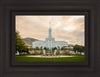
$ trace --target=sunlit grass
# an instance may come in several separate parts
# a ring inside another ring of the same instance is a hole
[[[19,62],[78,62],[76,61],[81,62],[85,61],[84,60],[84,56],[80,56],[70,57],[65,57],[51,58],[47,58],[41,57],[43,58],[39,57],[32,57],[20,56],[16,56],[16,61]]]

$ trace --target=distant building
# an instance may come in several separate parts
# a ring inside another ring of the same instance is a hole
[[[55,47],[57,48],[60,48],[61,50],[61,47],[66,46],[68,46],[68,43],[64,41],[55,41],[55,38],[52,37],[52,30],[50,25],[49,27],[49,31],[48,38],[45,39],[45,41],[38,41],[32,42],[32,47],[34,48],[39,47],[40,49],[40,47],[44,48],[45,47],[49,49],[49,50],[53,50],[51,49]]]

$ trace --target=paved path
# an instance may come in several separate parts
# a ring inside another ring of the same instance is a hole
[[[27,57],[41,57],[48,58],[52,58],[63,57],[75,57],[73,56],[61,56],[63,55],[57,56],[48,56],[36,55],[27,55]]]

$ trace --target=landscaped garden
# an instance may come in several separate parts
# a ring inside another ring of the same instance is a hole
[[[21,38],[18,33],[17,31],[16,33],[16,61],[19,62],[48,62],[46,61],[51,62],[73,62],[82,61],[86,60],[83,58],[85,57],[84,52],[85,51],[84,46],[78,45],[72,45],[70,48],[70,44],[67,48],[67,46],[59,47],[60,46],[52,48],[52,50],[50,50],[46,47],[38,47],[34,48],[31,46],[27,46]]]

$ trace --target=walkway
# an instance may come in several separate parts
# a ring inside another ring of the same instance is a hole
[[[63,55],[55,56],[48,56],[36,55],[28,55],[25,57],[39,57],[48,58],[52,58],[63,57],[75,57],[73,56],[67,56],[69,55],[65,56],[64,55],[62,56]]]

